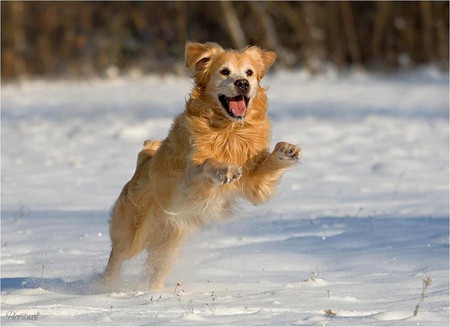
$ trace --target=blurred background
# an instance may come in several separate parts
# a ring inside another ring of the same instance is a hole
[[[187,40],[219,42],[224,47],[241,48],[251,43],[278,52],[277,68],[306,68],[311,74],[317,74],[330,65],[339,69],[358,67],[371,71],[391,71],[411,69],[420,65],[430,64],[448,71],[449,59],[449,1],[396,2],[373,1],[369,2],[349,1],[324,2],[308,1],[297,2],[279,1],[255,2],[206,1],[116,2],[40,2],[1,1],[1,13],[2,81],[30,78],[75,78],[112,77],[124,75],[139,76],[151,73],[183,73],[184,45]]]

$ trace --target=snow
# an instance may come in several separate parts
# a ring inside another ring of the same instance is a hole
[[[357,72],[345,75],[331,73],[313,78],[302,72],[280,72],[267,76],[263,84],[268,87],[269,109],[273,127],[272,145],[281,140],[299,144],[303,151],[303,162],[284,175],[278,194],[273,200],[259,207],[241,203],[240,216],[222,225],[213,224],[189,239],[164,291],[147,292],[143,271],[145,252],[125,263],[119,284],[108,292],[96,289],[95,281],[105,267],[109,253],[108,211],[124,184],[132,175],[137,154],[146,138],[164,138],[175,115],[182,110],[192,84],[187,78],[154,76],[137,79],[124,78],[102,81],[32,81],[2,86],[1,323],[5,325],[23,324],[34,325],[333,325],[351,326],[372,325],[449,325],[449,94],[448,75],[426,68],[408,74],[374,75]],[[415,318],[413,313],[423,291],[425,297]],[[431,278],[433,284],[422,290],[424,278]]]

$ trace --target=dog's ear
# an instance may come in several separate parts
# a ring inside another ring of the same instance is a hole
[[[277,57],[276,53],[271,51],[267,51],[260,48],[256,46],[251,46],[247,48],[244,51],[249,53],[256,58],[258,58],[257,60],[259,64],[259,79],[262,79],[265,75],[269,69],[274,63]]]
[[[224,52],[224,50],[221,46],[216,43],[199,43],[187,42],[185,50],[185,61],[186,67],[193,78],[199,73],[204,73],[209,65],[208,64],[210,61],[212,56]]]
[[[263,50],[261,53],[261,55],[264,65],[264,70],[262,75],[261,78],[264,76],[269,69],[274,63],[277,57],[276,53],[271,51],[267,51]]]

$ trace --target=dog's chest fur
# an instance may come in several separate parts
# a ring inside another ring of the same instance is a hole
[[[250,159],[268,148],[269,142],[269,125],[268,120],[260,123],[261,126],[255,126],[247,124],[237,125],[239,124],[232,125],[222,128],[217,128],[209,126],[206,122],[200,124],[198,122],[192,132],[192,161],[197,164],[200,164],[209,158],[213,158],[224,164],[231,164],[243,166]]]

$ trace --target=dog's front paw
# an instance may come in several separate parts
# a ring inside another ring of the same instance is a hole
[[[296,145],[291,144],[284,142],[278,142],[275,147],[274,151],[273,152],[279,160],[286,161],[296,162],[300,160],[301,156],[301,149]]]
[[[241,177],[243,172],[242,167],[235,165],[229,165],[223,164],[214,159],[207,159],[204,165],[205,169],[209,176],[211,180],[214,184],[228,184],[233,182],[237,180]]]

